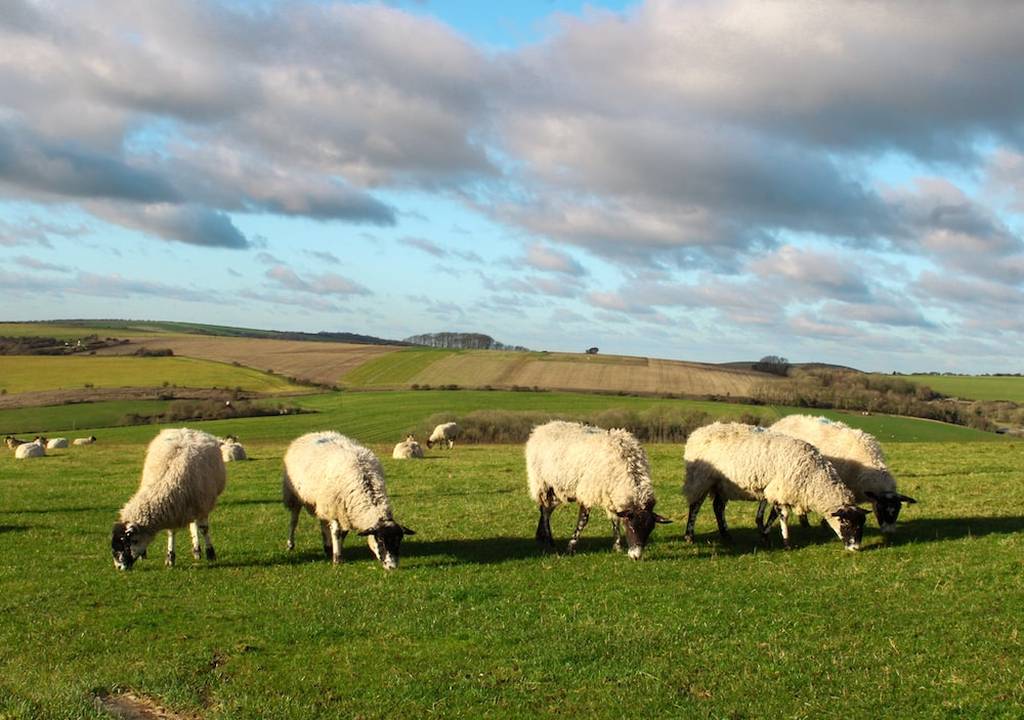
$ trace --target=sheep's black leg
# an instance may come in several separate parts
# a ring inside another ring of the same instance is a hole
[[[579,510],[578,519],[574,533],[568,544],[568,554],[574,554],[579,538],[589,519],[589,509],[580,503]]]
[[[764,512],[768,505],[767,500],[761,499],[757,510],[756,521],[762,543],[768,544],[769,533],[772,526],[778,517],[778,510],[776,506],[772,505],[767,522],[764,521]]]
[[[613,533],[613,550],[616,552],[622,552],[623,548],[621,526],[621,521],[617,518],[611,521]]]
[[[550,526],[550,518],[553,508],[549,508],[541,505],[539,509],[540,513],[535,537],[537,542],[546,548],[550,548],[554,546],[553,538]]]
[[[684,540],[691,543],[694,542],[694,528],[697,515],[705,498],[703,497],[690,504],[688,517]]]
[[[293,551],[295,546],[295,534],[300,513],[300,508],[294,508],[290,510],[291,514],[288,537],[286,546],[288,551]]]
[[[321,520],[320,523],[323,547],[324,554],[327,559],[332,559],[333,553],[333,543],[329,524],[326,520]]]
[[[216,554],[210,534],[210,528],[207,520],[203,519],[203,520],[198,521],[198,527],[203,537],[205,544],[205,551],[207,561],[212,561],[216,560]]]
[[[802,528],[809,528],[810,524],[806,513],[799,514],[799,523]]]
[[[732,539],[728,529],[725,517],[725,509],[727,501],[722,495],[715,493],[713,499],[713,508],[721,539],[726,542],[731,542]]]
[[[175,547],[174,530],[168,530],[167,547],[167,554],[165,563],[167,567],[173,567],[175,564]]]

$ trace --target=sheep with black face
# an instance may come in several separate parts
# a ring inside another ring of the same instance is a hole
[[[373,452],[347,437],[332,431],[305,434],[292,442],[285,454],[282,487],[283,502],[291,514],[287,548],[293,551],[295,532],[300,512],[304,508],[320,521],[324,553],[336,564],[342,561],[341,548],[345,537],[350,530],[367,539],[371,550],[386,570],[398,567],[400,546],[404,536],[416,533],[394,521],[392,506],[386,491],[384,473],[379,461]]]
[[[552,421],[533,429],[525,448],[529,495],[538,504],[540,515],[536,535],[537,542],[549,547],[554,545],[549,519],[555,508],[562,503],[578,502],[579,508],[577,526],[568,546],[568,552],[573,553],[593,507],[603,508],[612,524],[615,551],[622,550],[621,530],[624,523],[629,558],[639,560],[655,524],[672,522],[654,512],[655,500],[646,453],[632,434],[623,429],[607,430],[574,422]]]
[[[140,485],[137,491],[121,510],[119,521],[113,525],[111,544],[115,567],[122,570],[130,569],[139,557],[145,557],[148,546],[160,530],[168,530],[166,564],[169,568],[175,564],[174,531],[187,525],[190,529],[193,557],[201,558],[200,535],[205,543],[206,558],[212,562],[216,557],[209,530],[209,516],[226,484],[226,473],[217,438],[205,432],[183,428],[162,430],[147,447]]]
[[[426,442],[428,448],[432,448],[436,444],[445,444],[450,451],[453,448],[455,440],[460,433],[461,429],[459,425],[455,422],[446,422],[436,426],[428,438]]]

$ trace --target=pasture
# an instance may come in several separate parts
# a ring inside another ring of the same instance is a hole
[[[1004,400],[1024,404],[1024,377],[1004,376],[954,376],[932,375],[915,375],[906,377],[910,381],[931,387],[935,391],[949,396],[975,400]]]
[[[701,512],[696,545],[683,543],[682,445],[648,445],[660,511],[677,522],[657,529],[645,560],[636,564],[610,551],[611,531],[596,512],[576,556],[544,555],[533,545],[536,511],[527,497],[521,446],[457,446],[453,452],[431,450],[424,461],[392,461],[389,450],[402,431],[434,412],[506,405],[563,412],[658,400],[540,393],[403,393],[326,394],[303,399],[322,414],[196,423],[216,433],[237,432],[254,460],[230,464],[228,487],[210,521],[219,559],[209,566],[180,553],[178,568],[164,569],[160,539],[132,573],[115,573],[109,554],[109,530],[119,507],[132,494],[152,427],[105,429],[97,446],[58,451],[35,461],[15,461],[7,450],[0,462],[0,718],[110,717],[95,708],[94,696],[128,690],[187,716],[207,718],[412,717],[877,717],[880,707],[904,717],[1016,717],[1024,700],[1023,444],[954,427],[942,442],[922,441],[914,426],[949,427],[903,419],[885,446],[902,490],[921,502],[904,510],[896,541],[884,544],[872,520],[861,554],[846,553],[819,528],[794,530],[795,551],[763,550],[754,544],[752,503],[729,504],[734,545],[719,544],[710,507]],[[280,459],[288,442],[301,432],[330,427],[371,443],[383,461],[398,519],[418,532],[403,543],[401,568],[387,575],[357,538],[347,539],[344,564],[334,568],[322,560],[313,520],[302,517],[295,554],[284,551],[288,513],[280,506]],[[564,548],[576,510],[563,507],[553,516],[556,541]],[[882,423],[885,418],[852,416],[847,420]]]

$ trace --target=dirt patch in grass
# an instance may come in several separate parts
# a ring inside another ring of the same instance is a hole
[[[199,715],[189,713],[185,714],[175,712],[158,704],[155,700],[133,692],[123,692],[114,694],[98,694],[94,701],[97,708],[108,713],[114,717],[123,720],[202,720]]]

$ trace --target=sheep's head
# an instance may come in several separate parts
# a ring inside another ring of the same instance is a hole
[[[633,509],[617,513],[617,516],[623,520],[628,548],[629,557],[634,560],[640,559],[647,542],[656,524],[667,524],[672,522],[671,520],[659,515],[653,511],[654,502],[652,501],[640,509]]]
[[[426,441],[426,446],[427,444],[428,449],[432,448],[435,441],[432,437],[428,437]]]
[[[405,535],[415,535],[415,531],[400,525],[393,521],[386,521],[373,528],[359,532],[359,536],[367,537],[369,547],[385,569],[390,570],[397,568],[399,560],[399,551],[402,540]]]
[[[895,524],[904,503],[911,504],[916,503],[916,499],[894,492],[875,493],[869,491],[864,493],[872,502],[881,531],[886,534],[892,534],[896,528]]]
[[[118,522],[113,525],[111,543],[114,565],[117,570],[130,570],[137,559],[145,557],[148,545],[152,540],[153,534],[141,530],[131,523]]]
[[[846,550],[853,551],[859,551],[864,526],[868,512],[854,505],[844,505],[825,519],[843,542]]]

